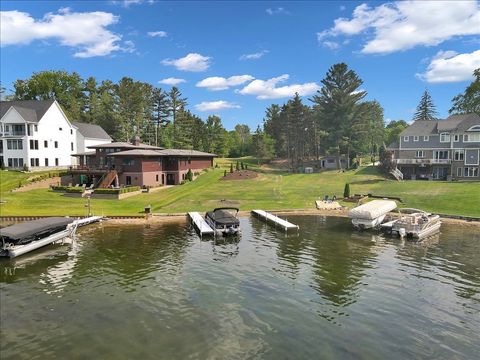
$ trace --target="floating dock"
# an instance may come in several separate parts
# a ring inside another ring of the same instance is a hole
[[[263,220],[268,221],[282,228],[286,231],[290,229],[299,229],[299,226],[291,223],[286,220],[282,219],[275,215],[269,213],[263,210],[256,209],[258,210],[252,210],[252,214],[256,215],[258,217]]]
[[[188,216],[191,218],[192,222],[195,226],[201,235],[212,235],[215,233],[213,229],[206,222],[204,218],[197,212],[188,212]]]

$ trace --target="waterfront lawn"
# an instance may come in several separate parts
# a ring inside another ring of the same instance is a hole
[[[398,196],[404,200],[403,207],[414,207],[434,212],[480,217],[480,183],[470,183],[426,181],[407,181],[401,182],[386,180],[372,167],[363,167],[356,171],[348,171],[341,173],[337,171],[329,171],[313,174],[290,174],[272,167],[258,166],[252,158],[246,160],[249,164],[249,168],[259,170],[259,176],[255,179],[223,181],[224,170],[230,168],[230,161],[235,164],[236,160],[221,159],[217,161],[220,167],[200,175],[194,182],[161,190],[154,193],[137,195],[123,200],[109,200],[91,199],[91,210],[98,215],[141,215],[145,206],[151,205],[153,213],[174,213],[192,211],[205,211],[220,206],[235,206],[243,210],[249,210],[257,208],[268,210],[285,209],[314,209],[314,201],[321,198],[325,195],[342,197],[345,183],[350,182],[351,193],[370,193],[383,196]],[[86,215],[85,198],[71,198],[44,189],[40,189],[19,193],[4,192],[2,183],[2,199],[7,202],[0,206],[1,215]],[[351,203],[344,203],[348,206],[356,205]]]

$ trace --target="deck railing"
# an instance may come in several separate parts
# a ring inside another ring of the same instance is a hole
[[[449,164],[451,163],[451,159],[396,159],[396,163],[399,164],[417,164],[419,165],[423,164],[427,165],[440,164]]]

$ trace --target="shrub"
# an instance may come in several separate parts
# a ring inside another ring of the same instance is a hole
[[[240,165],[238,160],[236,163],[236,170],[239,171],[240,169]]]
[[[51,189],[55,191],[66,191],[67,187],[68,186],[51,186]]]
[[[94,194],[120,194],[132,192],[141,190],[140,186],[128,186],[130,187],[119,188],[121,189],[102,188],[96,189],[94,190]]]
[[[24,164],[23,167],[23,171],[28,172],[29,170],[27,164]]]
[[[82,193],[84,192],[84,188],[82,187],[66,187],[66,193]]]
[[[233,163],[231,163],[230,166],[230,173],[233,173]]]
[[[191,170],[192,169],[189,169],[186,175],[186,179],[189,181],[193,181],[193,174]]]
[[[241,165],[241,170],[244,170],[245,169],[244,164],[242,161],[240,165]]]
[[[227,170],[224,170],[224,177],[228,176],[227,175]]]
[[[248,167],[246,163],[245,166],[245,170],[248,170]]]
[[[346,183],[345,186],[344,191],[344,195],[343,193],[344,198],[349,198],[350,196],[350,188],[349,183]]]

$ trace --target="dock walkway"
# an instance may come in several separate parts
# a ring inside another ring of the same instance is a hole
[[[201,215],[197,212],[188,212],[188,215],[191,219],[193,223],[201,235],[205,235],[214,234],[214,230],[209,226]]]
[[[276,225],[280,226],[282,228],[286,231],[290,229],[299,229],[299,226],[291,223],[286,220],[282,219],[275,215],[269,213],[263,210],[258,209],[256,210],[252,210],[252,214],[256,215],[258,217],[263,220],[272,222]]]

